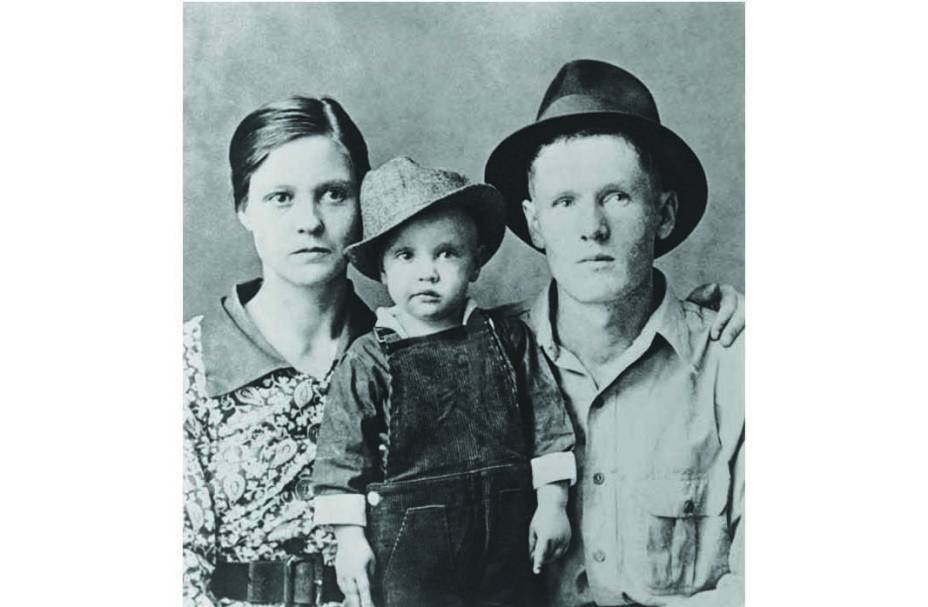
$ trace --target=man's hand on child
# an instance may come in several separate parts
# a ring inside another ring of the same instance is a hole
[[[338,547],[335,560],[335,565],[338,585],[345,597],[344,607],[374,607],[370,587],[370,580],[373,576],[375,569],[375,562],[373,553],[364,534],[364,528],[356,525],[339,525],[334,528]]]
[[[571,537],[570,525],[566,514],[567,492],[567,482],[559,482],[541,486],[537,490],[537,500],[538,504],[530,525],[529,536],[529,556],[532,561],[533,573],[540,573],[542,566],[559,558],[565,553],[569,545]]]
[[[710,331],[711,339],[720,341],[723,346],[730,346],[745,328],[745,297],[732,286],[709,283],[696,288],[688,295],[687,300],[718,312]]]

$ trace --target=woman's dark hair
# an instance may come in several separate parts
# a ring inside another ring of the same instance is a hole
[[[359,129],[338,102],[328,97],[314,98],[294,96],[283,100],[266,104],[245,117],[237,127],[230,144],[229,155],[235,210],[239,210],[246,200],[251,176],[274,149],[298,138],[317,135],[328,136],[342,145],[349,155],[358,185],[370,167],[367,146]]]

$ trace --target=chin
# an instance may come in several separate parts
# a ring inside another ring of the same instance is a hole
[[[594,304],[611,303],[622,297],[628,291],[628,285],[623,281],[598,277],[593,277],[585,279],[578,279],[578,277],[572,277],[566,280],[556,280],[560,289],[577,302],[585,304]]]

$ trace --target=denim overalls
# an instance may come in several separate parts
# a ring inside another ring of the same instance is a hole
[[[384,482],[369,484],[367,493],[369,538],[378,563],[375,590],[378,607],[532,605],[534,588],[528,554],[528,530],[535,503],[528,456],[531,437],[526,440],[525,424],[531,413],[519,410],[515,373],[493,321],[480,310],[472,314],[467,325],[427,336],[402,339],[389,329],[375,328],[377,338],[386,355],[392,380],[389,410],[383,413],[387,421],[387,444],[381,449]]]

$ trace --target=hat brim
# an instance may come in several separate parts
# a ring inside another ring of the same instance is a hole
[[[382,250],[392,232],[417,216],[430,209],[447,206],[459,206],[470,211],[477,223],[479,237],[482,245],[481,266],[487,262],[499,248],[505,235],[506,223],[506,203],[499,191],[494,187],[484,184],[479,183],[467,185],[451,192],[444,196],[412,209],[396,218],[378,233],[347,247],[345,253],[352,264],[364,275],[378,282],[381,277]]]
[[[519,130],[504,139],[491,153],[485,169],[485,181],[499,189],[506,201],[506,224],[519,238],[540,251],[532,242],[522,208],[522,201],[528,199],[527,178],[529,164],[541,144],[557,136],[590,128],[605,127],[628,133],[652,153],[659,164],[668,189],[676,190],[678,201],[677,215],[674,229],[666,238],[658,240],[655,245],[655,258],[664,255],[686,239],[699,222],[706,208],[708,189],[705,172],[697,156],[687,144],[671,130],[650,120],[631,114],[604,111],[561,115],[541,120]]]

